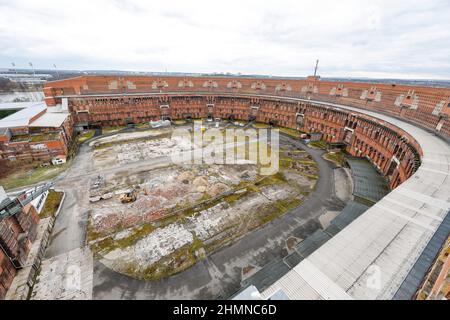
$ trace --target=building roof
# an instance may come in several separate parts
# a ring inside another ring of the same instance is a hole
[[[1,185],[0,188],[0,205],[5,199],[9,198],[8,197],[3,187]]]
[[[45,102],[36,102],[35,104],[19,111],[4,118],[0,120],[0,128],[8,128],[15,127],[28,126],[32,118],[43,111],[47,108]]]
[[[231,299],[236,300],[262,300],[261,296],[258,290],[255,286],[249,286],[240,292],[235,296]]]
[[[67,118],[69,115],[69,113],[54,113],[46,112],[41,116],[30,124],[29,126],[32,127],[48,127],[57,128],[61,126]]]
[[[414,265],[393,298],[396,300],[410,300],[414,297],[423,280],[426,276],[435,261],[435,257],[438,256],[443,244],[449,236],[450,224],[450,214],[448,214],[444,220]]]
[[[6,102],[0,103],[0,110],[18,110],[27,108],[37,104],[37,103],[41,103],[39,102],[34,101],[30,102]]]
[[[315,102],[366,114],[393,124],[411,134],[421,146],[423,153],[422,164],[413,176],[387,195],[282,277],[262,293],[263,298],[268,298],[281,289],[285,292],[290,299],[393,299],[425,248],[450,212],[450,147],[445,141],[422,129],[397,119],[370,111],[332,104]]]

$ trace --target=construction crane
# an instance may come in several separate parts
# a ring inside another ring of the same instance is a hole
[[[317,75],[319,60],[318,58],[316,61],[316,62],[314,74],[314,77],[318,76]]]
[[[3,200],[0,204],[0,221],[4,219],[19,213],[21,212],[23,207],[34,200],[47,191],[53,186],[53,182],[50,182],[36,187],[30,191],[25,191],[21,193],[16,197],[12,199],[8,197]]]

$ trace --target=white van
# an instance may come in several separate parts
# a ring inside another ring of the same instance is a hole
[[[52,160],[52,164],[55,165],[60,165],[66,163],[66,159],[57,158],[53,158]]]

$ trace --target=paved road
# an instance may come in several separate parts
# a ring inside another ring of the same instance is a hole
[[[65,191],[65,198],[60,213],[57,218],[52,232],[52,236],[50,244],[46,252],[46,258],[53,257],[84,246],[88,211],[89,183],[89,176],[77,179],[72,178],[77,176],[82,172],[86,172],[91,168],[91,164],[89,154],[89,147],[86,145],[82,145],[74,161],[72,166],[55,180],[55,189]]]
[[[334,196],[333,165],[322,159],[323,151],[309,148],[299,142],[283,137],[310,153],[319,166],[320,176],[316,186],[316,190],[302,205],[259,229],[245,236],[235,243],[212,254],[205,260],[199,262],[191,268],[171,277],[157,281],[141,281],[115,272],[96,261],[94,269],[94,291],[93,295],[95,299],[206,299],[227,298],[239,289],[242,278],[242,268],[249,265],[262,266],[274,259],[286,255],[285,240],[292,235],[303,239],[320,227],[317,218],[327,210],[340,210],[345,205]]]

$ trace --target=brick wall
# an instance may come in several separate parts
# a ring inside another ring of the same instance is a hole
[[[35,207],[29,204],[22,208],[22,212],[7,218],[0,221],[0,296],[0,300],[5,298],[6,292],[10,286],[17,271],[16,267],[23,264],[25,261],[32,244],[36,237],[37,226],[39,222],[39,217]],[[23,233],[27,233],[27,238],[19,242],[19,235]],[[13,259],[14,263],[10,260]]]
[[[321,81],[312,77],[300,80],[272,78],[205,77],[147,76],[129,76],[125,77],[111,76],[83,76],[75,78],[49,82],[44,90],[47,104],[51,106],[61,103],[61,96],[76,96],[80,98],[72,100],[72,104],[77,105],[78,110],[90,110],[90,105],[95,104],[98,118],[103,119],[100,110],[102,94],[125,94],[130,96],[142,93],[171,93],[175,92],[228,93],[256,94],[299,97],[339,103],[366,109],[378,111],[402,117],[431,129],[436,129],[440,119],[447,119],[450,115],[450,89],[381,83],[366,83]],[[146,121],[155,115],[144,106],[152,107],[152,102],[141,101],[137,104],[133,104],[133,99],[122,98],[135,108],[128,107],[130,116],[138,118]],[[438,130],[448,136],[448,121],[443,121],[443,125]],[[79,114],[78,121],[85,121],[86,115]],[[121,114],[121,109],[114,109],[109,112]],[[111,121],[118,120],[117,116],[111,115]],[[125,103],[117,103],[116,108],[120,105],[122,109]],[[103,109],[103,113],[109,113]]]

